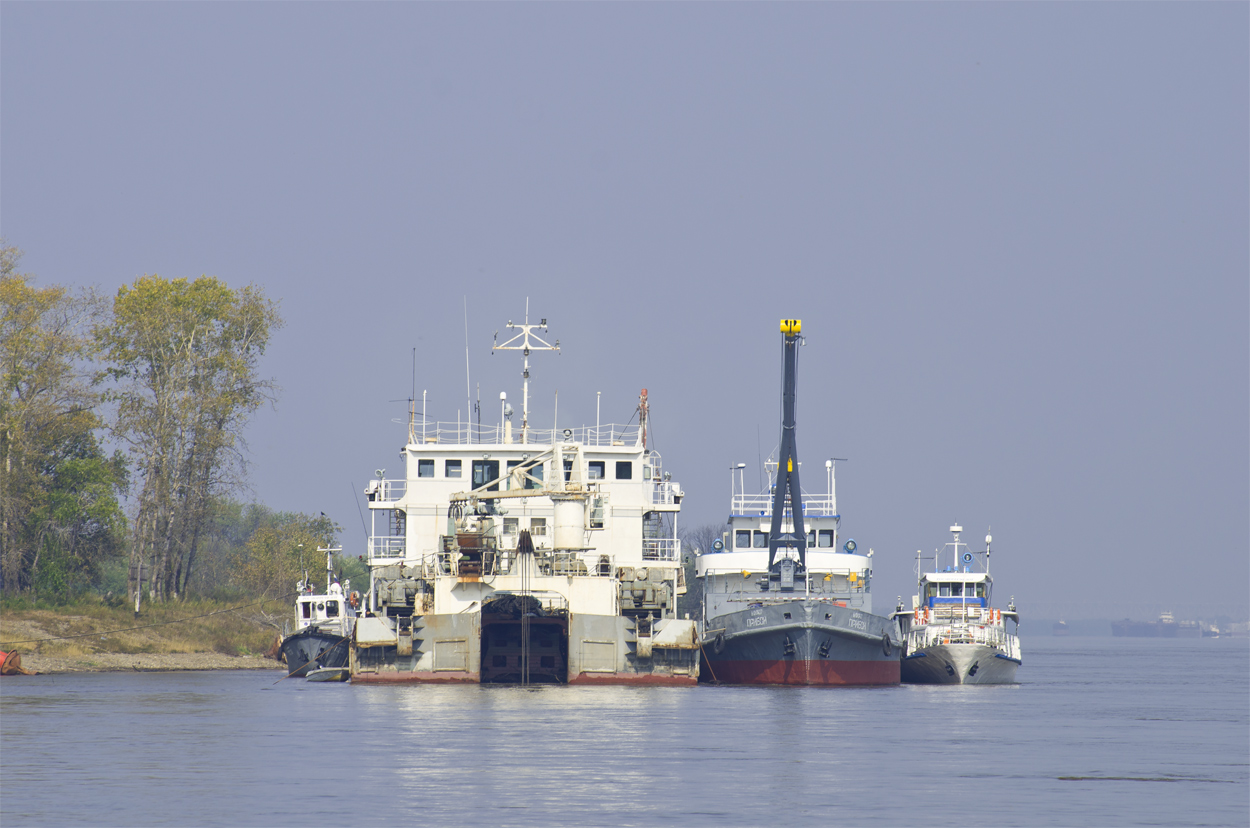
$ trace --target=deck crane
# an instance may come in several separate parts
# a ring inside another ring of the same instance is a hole
[[[782,399],[782,427],[776,479],[774,485],[769,543],[769,580],[779,580],[779,587],[783,590],[793,589],[795,575],[803,575],[806,570],[807,536],[804,521],[795,435],[796,372],[797,348],[802,343],[800,319],[782,319],[779,328],[784,337],[784,361]],[[778,551],[783,548],[798,550],[797,562],[788,557],[777,559]],[[791,532],[783,532],[783,520],[788,504],[792,523]]]

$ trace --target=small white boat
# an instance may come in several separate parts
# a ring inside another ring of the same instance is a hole
[[[307,681],[314,682],[343,682],[349,680],[350,676],[350,672],[348,668],[344,667],[325,667],[308,671],[306,677]]]
[[[935,554],[933,572],[918,572],[918,589],[910,611],[899,608],[894,614],[905,637],[900,676],[904,683],[945,684],[1011,684],[1022,661],[1017,629],[1019,620],[1013,601],[1005,611],[993,608],[991,601],[992,579],[988,570],[991,537],[987,534],[984,552],[972,552],[959,538],[962,526],[950,526],[955,539]],[[951,564],[942,567],[941,559],[945,550],[952,551]],[[1005,626],[1009,620],[1016,626],[1010,633]]]

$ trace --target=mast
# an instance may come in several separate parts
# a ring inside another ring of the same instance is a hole
[[[784,359],[782,401],[782,430],[777,475],[774,488],[769,543],[769,571],[773,570],[778,549],[782,547],[798,548],[798,567],[800,572],[805,571],[807,537],[803,516],[801,490],[795,437],[796,425],[795,415],[797,347],[801,342],[801,319],[782,319],[779,330],[784,334]],[[790,533],[782,533],[783,516],[787,498],[790,505],[793,525]]]
[[[507,324],[508,328],[521,331],[501,345],[495,344],[491,350],[519,350],[523,352],[524,359],[523,370],[523,414],[521,434],[521,443],[528,443],[528,394],[529,370],[528,356],[532,350],[548,350],[559,351],[559,340],[553,346],[531,332],[535,329],[540,329],[545,333],[547,329],[547,321],[544,317],[539,324],[528,324],[528,300],[527,302],[525,323],[515,325],[511,320]]]

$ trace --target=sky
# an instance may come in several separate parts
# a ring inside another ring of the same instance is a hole
[[[807,490],[822,491],[824,459],[837,456],[842,535],[873,551],[877,611],[914,591],[916,550],[932,553],[959,521],[975,546],[992,527],[997,598],[1013,596],[1025,619],[1246,616],[1250,608],[1250,6],[1244,3],[0,3],[0,231],[41,285],[95,286],[109,295],[145,273],[259,285],[285,318],[260,366],[282,391],[248,426],[250,501],[336,519],[346,554],[363,551],[359,493],[377,468],[399,477],[413,382],[432,420],[464,418],[480,385],[484,423],[498,421],[498,392],[521,396],[521,356],[490,351],[508,321],[545,318],[561,352],[531,355],[532,422],[576,424],[630,420],[641,388],[649,389],[654,444],[685,493],[682,526],[724,522],[731,466],[747,462],[747,483],[780,439],[781,318],[802,318],[797,443]]]

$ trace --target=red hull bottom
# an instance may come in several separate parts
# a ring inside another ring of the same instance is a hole
[[[455,671],[437,672],[393,671],[395,672],[362,672],[352,676],[351,680],[352,684],[406,684],[429,683],[480,683],[480,674]]]
[[[869,661],[788,660],[784,661],[716,661],[706,662],[708,678],[723,684],[760,684],[814,686],[855,686],[896,685],[900,683],[900,662],[896,659],[891,660]]]
[[[569,679],[569,685],[582,685],[619,686],[623,685],[644,686],[694,686],[698,683],[695,677],[687,675],[657,674],[623,673],[582,673]]]
[[[696,686],[697,678],[686,675],[668,675],[621,673],[583,673],[569,679],[569,685],[581,685],[620,686],[624,685],[647,686]],[[353,684],[413,684],[436,683],[480,683],[480,675],[460,672],[369,672],[356,674],[351,680]]]

